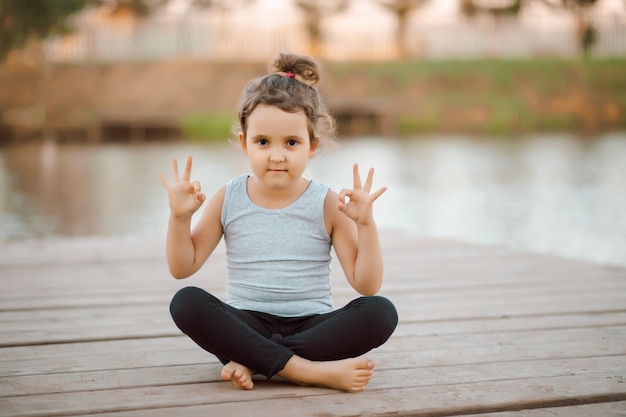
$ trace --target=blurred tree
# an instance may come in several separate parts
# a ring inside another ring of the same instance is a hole
[[[539,0],[544,4],[554,9],[563,9],[575,15],[576,21],[576,38],[579,51],[586,59],[589,55],[593,47],[597,40],[597,31],[589,17],[589,11],[597,2],[597,0]]]
[[[90,4],[95,7],[99,7],[102,10],[113,16],[120,16],[129,15],[135,18],[145,18],[152,14],[161,7],[170,2],[170,0],[91,0]]]
[[[497,18],[505,16],[517,16],[523,7],[534,1],[538,1],[554,10],[564,10],[574,14],[576,21],[576,41],[579,51],[584,57],[588,57],[597,39],[597,32],[589,18],[589,9],[597,3],[597,0],[460,0],[460,10],[465,16],[473,17],[481,13],[487,13]]]
[[[69,17],[82,9],[89,4],[89,0],[0,0],[0,62],[4,61],[10,51],[24,47],[31,38],[42,40],[51,35],[67,33],[72,29],[68,21]]]
[[[240,8],[247,5],[251,3],[256,0],[192,0],[191,5],[202,8],[232,9]]]
[[[167,2],[165,0],[95,0],[93,4],[104,8],[108,8],[110,14],[113,15],[128,13],[137,17],[144,17],[149,15],[153,9]]]
[[[53,35],[67,33],[73,29],[69,22],[69,17],[76,13],[89,4],[89,0],[0,0],[0,63],[4,62],[11,51],[24,48],[30,41],[31,45],[28,62],[38,68],[41,75],[35,88],[36,92],[34,124],[38,126],[41,130],[43,137],[49,137],[45,114],[45,90],[47,67],[47,62],[42,42],[46,38]],[[4,120],[5,112],[0,107],[0,122]]]
[[[408,19],[412,11],[420,8],[431,0],[373,0],[378,4],[382,6],[394,14],[397,22],[396,36],[395,39],[396,49],[400,58],[406,58],[408,54],[408,48],[406,35],[408,23]]]
[[[473,17],[480,13],[486,13],[491,15],[496,18],[508,16],[517,16],[521,10],[522,4],[522,0],[461,0],[461,11],[465,16]]]
[[[325,18],[329,16],[346,10],[349,5],[349,0],[295,0],[295,4],[303,13],[305,21],[305,29],[309,37],[309,53],[314,56],[318,56],[321,52],[322,36],[321,22]]]

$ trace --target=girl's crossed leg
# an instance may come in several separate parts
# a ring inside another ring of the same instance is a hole
[[[238,310],[227,305],[202,289],[188,286],[179,291],[174,297],[170,306],[171,314],[179,328],[204,349],[216,355],[225,365],[222,371],[222,377],[233,382],[238,388],[249,389],[253,388],[252,377],[256,372],[265,375],[268,379],[277,374],[299,384],[306,385],[326,386],[347,391],[360,391],[364,389],[372,375],[374,364],[371,360],[357,357],[386,342],[397,324],[397,313],[391,302],[382,297],[362,297],[353,301],[341,309],[326,314],[295,318],[284,318],[262,313]]]

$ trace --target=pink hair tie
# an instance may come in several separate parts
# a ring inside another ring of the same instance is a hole
[[[286,73],[283,75],[291,78],[294,78],[295,79],[296,74],[292,73]]]

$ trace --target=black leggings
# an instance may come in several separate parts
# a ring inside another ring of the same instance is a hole
[[[398,319],[396,309],[388,299],[379,296],[363,297],[354,300],[344,307],[329,313],[302,317],[281,317],[259,312],[237,309],[226,304],[204,290],[196,287],[186,287],[177,292],[170,305],[170,312],[177,326],[203,349],[217,356],[223,364],[235,361],[269,378],[281,371],[294,354],[313,361],[324,361],[344,359],[359,356],[384,343],[395,329]]]

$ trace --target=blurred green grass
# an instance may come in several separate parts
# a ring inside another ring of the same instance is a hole
[[[596,133],[604,130],[626,130],[626,59],[596,59],[592,60],[558,59],[491,60],[463,60],[325,63],[324,71],[334,89],[322,93],[341,98],[347,97],[357,102],[369,99],[382,100],[396,134],[402,136],[437,133],[452,133],[506,136],[512,136],[534,132],[559,132]],[[225,109],[214,113],[196,112],[185,114],[180,118],[180,129],[186,139],[212,142],[231,137],[235,114]]]
[[[320,87],[331,111],[350,129],[351,115],[365,114],[385,126],[370,133],[406,136],[447,133],[512,136],[529,133],[551,131],[591,135],[605,131],[626,131],[626,59],[537,59],[417,60],[370,62],[324,62]],[[167,117],[187,140],[220,141],[232,137],[232,127],[235,120],[234,109],[242,88],[250,79],[266,72],[265,64],[254,62],[228,63],[196,61],[172,62],[157,61],[110,64],[55,64],[49,68],[47,87],[42,95],[42,72],[27,65],[0,66],[0,129],[37,132],[44,123],[60,132],[90,131],[99,124],[103,114],[120,122],[135,124],[146,114]]]
[[[222,142],[226,138],[232,137],[232,127],[236,119],[235,113],[202,113],[196,112],[182,115],[180,122],[180,129],[185,139],[190,140],[206,142]]]
[[[348,63],[329,63],[326,68],[339,83],[361,81],[363,96],[386,100],[389,104],[397,133],[401,135],[440,132],[456,132],[501,135],[512,135],[538,131],[570,131],[593,132],[626,128],[626,60],[622,59],[546,59],[512,60],[489,59],[485,60],[460,60]]]

